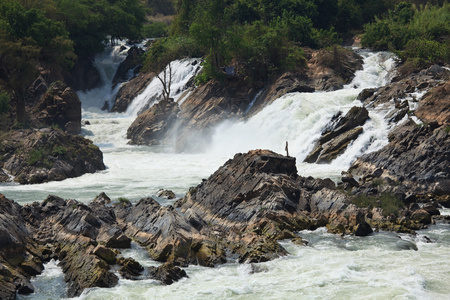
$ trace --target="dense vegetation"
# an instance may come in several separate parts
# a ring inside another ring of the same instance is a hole
[[[416,0],[405,2],[392,0],[150,0],[0,0],[0,87],[1,95],[2,111],[7,107],[14,107],[14,115],[19,123],[25,121],[25,91],[38,74],[38,66],[53,70],[69,69],[81,58],[92,57],[103,49],[107,40],[113,41],[119,38],[137,39],[145,37],[162,37],[151,48],[146,58],[145,67],[147,71],[161,71],[171,60],[186,56],[205,56],[203,73],[197,78],[198,82],[205,82],[212,78],[220,79],[223,75],[222,67],[233,66],[236,73],[250,83],[266,81],[278,72],[300,68],[304,65],[303,47],[322,48],[341,42],[356,33],[366,31],[362,39],[363,45],[376,49],[385,49],[396,51],[402,59],[413,58],[417,61],[436,62],[449,61],[449,27],[450,5],[442,0],[426,1]],[[8,113],[0,112],[3,124]],[[174,17],[163,16],[176,13]]]
[[[362,29],[364,21],[374,20],[374,16],[381,15],[393,6],[392,1],[382,0],[371,0],[367,1],[357,0],[285,0],[279,1],[257,0],[180,0],[175,2],[177,14],[171,28],[171,36],[158,42],[161,47],[150,51],[146,63],[146,69],[156,71],[153,61],[155,57],[162,54],[161,48],[172,58],[174,52],[181,54],[178,45],[176,51],[172,51],[168,45],[175,44],[172,40],[178,40],[182,37],[194,45],[193,49],[202,53],[205,58],[203,74],[197,79],[201,82],[222,77],[221,67],[233,65],[237,73],[251,82],[265,80],[282,70],[291,70],[304,66],[302,47],[326,47],[340,42],[349,35],[351,31]]]
[[[441,6],[433,6],[428,4],[424,6],[416,6],[410,3],[402,2],[393,9],[389,11],[388,15],[383,18],[377,18],[375,22],[364,25],[365,33],[362,37],[362,45],[378,50],[388,50],[396,52],[403,60],[408,60],[413,63],[421,65],[425,63],[446,62],[450,62],[450,4],[446,3]]]

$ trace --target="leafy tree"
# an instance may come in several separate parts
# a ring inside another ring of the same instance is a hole
[[[34,8],[28,9],[22,6],[18,1],[12,0],[6,0],[0,4],[0,84],[10,92],[15,102],[17,121],[20,123],[26,123],[25,104],[25,90],[37,75],[37,65],[42,64],[55,68],[61,65],[69,67],[73,64],[74,56],[72,42],[68,39],[68,35],[61,23],[49,19],[45,17],[42,11]]]

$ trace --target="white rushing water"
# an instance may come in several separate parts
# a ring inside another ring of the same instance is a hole
[[[387,109],[369,111],[371,119],[364,125],[364,132],[345,152],[329,165],[306,164],[302,162],[332,116],[341,110],[344,114],[353,106],[362,106],[355,98],[363,88],[380,86],[388,82],[395,62],[389,54],[362,52],[365,61],[364,70],[358,71],[353,82],[341,90],[332,92],[300,93],[286,94],[245,122],[225,122],[216,128],[211,146],[205,154],[178,154],[167,148],[159,147],[131,146],[127,144],[126,131],[139,111],[154,104],[161,92],[161,84],[154,79],[141,95],[137,96],[126,113],[108,113],[100,110],[106,100],[110,103],[118,88],[112,89],[112,78],[125,53],[117,47],[97,58],[96,63],[101,70],[104,86],[85,93],[78,93],[83,102],[83,118],[92,124],[83,128],[83,133],[102,149],[107,170],[59,182],[23,186],[12,184],[0,186],[2,193],[21,204],[44,200],[48,193],[87,202],[103,191],[112,198],[126,197],[133,201],[146,196],[153,196],[160,188],[171,189],[180,197],[192,186],[197,185],[237,152],[245,152],[252,149],[265,148],[284,154],[285,141],[289,142],[290,155],[297,157],[297,166],[300,174],[336,178],[360,155],[380,148],[387,143],[387,134],[391,128],[384,119]],[[423,231],[416,237],[391,233],[377,233],[368,237],[341,237],[329,234],[323,229],[299,232],[299,236],[310,242],[308,246],[298,246],[286,241],[281,243],[290,252],[288,256],[269,262],[251,265],[230,263],[214,268],[191,266],[185,269],[189,277],[169,286],[164,286],[153,280],[132,281],[120,279],[118,287],[107,289],[97,288],[86,290],[78,299],[317,299],[450,299],[450,270],[447,265],[450,260],[450,231],[447,225],[439,225]],[[47,267],[45,272],[34,281],[38,293],[20,299],[57,299],[63,297],[65,286],[62,281],[62,271],[52,262]],[[184,85],[199,70],[196,60],[173,61],[174,80],[171,97],[180,102],[185,99]],[[140,248],[135,246],[122,255],[134,257],[145,266],[156,265]],[[426,243],[425,234],[433,243]],[[56,286],[52,291],[44,286]]]

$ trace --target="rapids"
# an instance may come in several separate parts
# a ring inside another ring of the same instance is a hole
[[[57,182],[23,186],[12,183],[0,186],[5,196],[21,204],[42,201],[49,193],[87,203],[102,191],[113,199],[124,196],[134,202],[143,197],[152,196],[161,188],[173,190],[179,197],[206,178],[236,153],[258,148],[265,148],[284,154],[285,141],[289,141],[289,153],[297,158],[297,166],[300,175],[337,178],[361,154],[379,149],[387,143],[387,135],[391,127],[384,119],[389,109],[368,111],[371,118],[364,126],[364,131],[350,147],[330,165],[307,164],[302,162],[332,116],[339,111],[345,113],[353,106],[362,104],[355,99],[361,90],[368,87],[377,87],[388,83],[394,71],[394,58],[388,53],[373,53],[361,51],[364,61],[364,70],[358,71],[353,82],[341,90],[332,92],[300,93],[287,93],[247,121],[228,121],[216,127],[211,146],[206,152],[197,154],[177,153],[166,147],[131,146],[127,144],[126,131],[139,112],[155,103],[161,91],[161,84],[155,79],[132,103],[126,113],[108,113],[100,110],[105,101],[111,102],[119,86],[113,88],[112,79],[119,64],[125,57],[125,52],[116,47],[97,57],[96,64],[102,74],[103,84],[101,88],[78,94],[82,102],[83,118],[91,123],[83,127],[82,134],[95,142],[104,153],[105,171]],[[117,287],[108,289],[97,288],[86,290],[79,299],[262,299],[448,299],[450,275],[450,231],[448,226],[436,225],[422,231],[416,237],[380,232],[367,237],[341,237],[327,233],[323,228],[315,231],[303,231],[298,234],[310,243],[307,247],[297,246],[288,241],[281,242],[291,255],[273,261],[259,264],[238,264],[233,261],[215,268],[192,266],[185,269],[189,277],[169,286],[163,286],[152,280],[132,281],[121,279]],[[38,292],[18,299],[60,299],[65,289],[61,269],[52,261],[43,274],[33,279]],[[200,69],[194,58],[173,62],[174,78],[172,97],[180,103],[185,99],[185,85]],[[146,266],[159,264],[149,259],[142,249],[135,245],[132,249],[124,251],[124,256],[132,256]],[[155,198],[164,204],[171,203],[167,200]],[[429,237],[434,243],[427,243],[424,236]]]

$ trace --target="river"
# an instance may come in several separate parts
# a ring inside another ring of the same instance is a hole
[[[246,121],[225,122],[216,127],[211,146],[202,153],[175,153],[171,147],[152,147],[127,145],[126,130],[140,110],[153,104],[161,88],[157,80],[152,81],[144,92],[135,99],[126,113],[107,113],[99,109],[105,101],[111,101],[118,88],[111,83],[118,66],[125,57],[125,52],[116,47],[97,57],[96,64],[102,74],[103,87],[87,92],[77,92],[82,102],[83,118],[91,124],[83,127],[82,134],[99,146],[104,154],[105,171],[57,182],[25,186],[14,184],[2,185],[1,188],[6,197],[22,204],[43,200],[49,193],[87,203],[102,191],[112,198],[125,197],[134,202],[143,197],[152,196],[161,188],[172,190],[179,197],[206,178],[236,153],[262,148],[284,153],[285,141],[289,141],[290,155],[296,157],[299,174],[304,176],[327,177],[337,180],[341,173],[361,154],[377,150],[387,144],[387,135],[392,126],[383,119],[390,109],[368,111],[371,118],[364,126],[364,131],[348,149],[332,163],[319,165],[302,163],[326,124],[339,111],[345,113],[353,106],[363,105],[355,98],[363,88],[381,86],[388,83],[394,71],[394,58],[388,53],[359,52],[364,58],[364,69],[357,72],[354,81],[343,89],[334,92],[294,93],[286,94]],[[309,242],[309,246],[297,246],[288,241],[280,242],[289,252],[288,256],[269,262],[257,264],[238,264],[233,261],[215,268],[192,266],[185,269],[189,277],[169,286],[164,286],[152,280],[130,281],[121,278],[117,287],[108,289],[97,288],[86,290],[78,299],[342,299],[450,299],[450,289],[450,231],[448,225],[434,225],[414,236],[382,232],[366,237],[340,236],[329,234],[323,229],[299,232],[300,236]],[[65,288],[62,272],[55,262],[50,262],[43,274],[33,280],[38,292],[19,299],[57,299],[63,297]],[[175,101],[184,101],[183,86],[198,70],[191,58],[173,62]],[[145,266],[159,265],[148,258],[145,252],[135,245],[132,249],[124,251],[124,256],[132,256]],[[157,198],[163,204],[171,204],[168,200]]]

